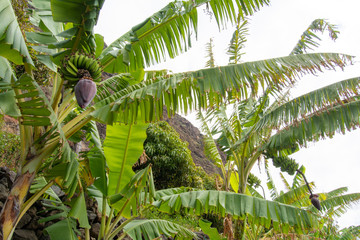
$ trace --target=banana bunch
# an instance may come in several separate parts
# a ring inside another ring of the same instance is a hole
[[[286,172],[290,175],[293,175],[299,167],[298,163],[295,162],[295,160],[286,156],[274,156],[272,157],[273,161],[273,165],[276,167],[280,167],[280,168],[282,172]]]
[[[64,59],[63,67],[60,70],[65,81],[67,80],[68,82],[67,86],[68,85],[69,87],[75,85],[78,80],[84,76],[82,75],[80,70],[86,70],[89,74],[91,76],[86,76],[87,78],[91,77],[92,80],[96,82],[100,81],[101,77],[102,70],[99,63],[98,62],[95,58],[89,55],[87,55],[83,53],[76,52],[76,53],[69,56]]]
[[[89,105],[96,94],[97,90],[96,83],[94,82],[100,81],[102,71],[100,65],[94,57],[81,53],[77,52],[69,56],[64,59],[62,67],[60,71],[64,80],[64,85],[69,88],[74,88],[75,96],[78,104],[82,109]]]
[[[250,173],[247,180],[248,184],[252,187],[256,187],[255,188],[261,185],[261,180],[255,175],[251,173]]]

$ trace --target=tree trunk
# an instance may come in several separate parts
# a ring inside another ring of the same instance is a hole
[[[35,176],[35,172],[30,173],[26,172],[17,177],[7,199],[4,205],[0,215],[0,225],[1,231],[0,240],[10,240],[17,223],[19,217],[20,211],[22,207],[27,194],[30,188],[32,182]]]

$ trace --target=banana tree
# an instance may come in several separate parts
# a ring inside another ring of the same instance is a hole
[[[334,222],[336,217],[339,217],[345,213],[351,207],[359,202],[360,197],[360,193],[347,193],[348,189],[347,187],[343,187],[327,192],[319,193],[319,197],[321,201],[323,215],[319,217],[319,229],[309,234],[309,236],[324,239],[341,239],[346,236],[350,236],[349,239],[355,239],[358,234],[357,230],[351,231],[348,229],[339,229]],[[282,173],[280,173],[281,178],[285,186],[285,191],[278,192],[275,187],[270,174],[267,169],[268,180],[267,184],[272,195],[272,200],[286,204],[292,205],[301,208],[305,208],[314,213],[318,211],[311,204],[308,197],[308,187],[301,175],[298,173],[293,176],[292,183],[288,182]],[[299,170],[305,174],[305,167],[301,166]],[[271,236],[272,232],[268,230],[267,236]],[[310,183],[311,187],[314,187],[314,183]],[[359,229],[357,225],[354,229]]]
[[[87,196],[97,198],[102,214],[102,220],[100,232],[98,239],[112,239],[116,237],[122,238],[129,235],[132,239],[152,239],[162,236],[160,235],[183,237],[187,239],[196,238],[195,234],[180,225],[167,220],[153,219],[142,219],[143,212],[156,208],[167,213],[174,213],[185,210],[186,213],[200,215],[212,212],[222,216],[230,214],[235,218],[242,218],[247,217],[250,221],[260,223],[267,226],[271,223],[278,230],[296,229],[300,232],[305,232],[317,225],[316,216],[296,207],[251,197],[244,195],[218,191],[194,190],[186,188],[170,189],[155,191],[150,166],[136,173],[131,172],[131,168],[142,151],[142,142],[145,138],[144,133],[145,124],[135,124],[131,130],[131,137],[127,138],[129,130],[120,125],[108,126],[103,148],[96,128],[92,128],[89,138],[91,145],[91,150],[82,157],[88,159],[92,175],[85,177],[94,179],[94,184],[87,188]],[[63,227],[64,221],[71,222],[72,212],[65,214],[66,219],[56,223],[46,229],[52,237],[61,231],[65,234]],[[71,228],[66,228],[69,237],[76,235]],[[130,146],[122,142],[135,142]],[[287,217],[290,213],[293,218],[292,221]],[[242,202],[241,206],[237,206],[236,202]],[[118,225],[122,218],[127,219]],[[116,146],[127,146],[122,149]]]
[[[62,186],[70,198],[78,191],[82,192],[84,186],[80,179],[79,161],[69,145],[67,140],[93,120],[109,124],[119,123],[128,124],[129,128],[139,121],[154,121],[162,118],[163,106],[167,107],[169,115],[181,111],[186,113],[194,109],[202,109],[221,104],[234,98],[241,99],[251,94],[256,94],[261,86],[268,85],[283,86],[291,82],[304,73],[314,73],[319,70],[332,69],[338,66],[342,68],[351,61],[351,56],[331,53],[311,54],[284,57],[176,74],[152,75],[144,72],[145,67],[164,60],[166,56],[174,57],[188,49],[192,34],[197,32],[197,7],[208,4],[216,19],[216,23],[221,27],[227,20],[234,21],[238,15],[243,16],[252,14],[269,1],[214,0],[175,2],[171,3],[126,33],[105,49],[102,37],[93,33],[93,28],[97,21],[104,0],[87,1],[31,0],[31,23],[35,25],[37,30],[23,35],[20,29],[10,1],[6,0],[0,4],[0,17],[2,24],[0,31],[0,75],[1,79],[0,106],[1,112],[19,119],[21,143],[21,156],[18,176],[0,215],[0,222],[3,239],[10,239],[13,231],[22,215],[36,199],[30,199],[24,204],[27,192],[36,175],[46,170],[49,182],[41,192],[55,183]],[[36,71],[32,58],[49,67],[52,86],[49,99],[43,89],[34,78]],[[26,72],[16,77],[9,61],[16,65],[24,64]],[[104,82],[100,81],[102,72],[118,74]],[[75,117],[68,119],[71,113],[75,113]],[[93,99],[94,105],[89,105]]]
[[[233,111],[230,115],[225,105],[210,110],[204,115],[199,111],[197,119],[201,121],[202,129],[205,134],[205,146],[210,158],[221,168],[226,185],[228,190],[231,180],[233,189],[245,194],[248,176],[255,162],[264,156],[267,158],[272,157],[278,160],[294,152],[311,140],[318,141],[320,135],[324,137],[333,135],[335,131],[345,132],[345,128],[350,131],[357,123],[357,107],[351,108],[341,103],[348,103],[357,104],[358,94],[358,78],[354,78],[311,92],[290,101],[291,84],[284,89],[268,86],[261,97],[252,96],[244,101],[233,101]],[[289,56],[292,56],[306,52],[313,47],[318,47],[320,38],[316,33],[328,31],[332,40],[336,40],[339,33],[333,25],[323,19],[315,19],[304,32]],[[248,21],[238,18],[236,28],[230,43],[228,51],[230,64],[236,64],[240,62],[244,45],[246,38]],[[224,167],[216,146],[216,141],[227,154],[227,169]],[[352,115],[343,121],[343,114]],[[235,164],[237,173],[231,175]],[[218,140],[214,140],[213,135],[219,135]],[[292,137],[291,142],[283,136]],[[292,133],[297,128],[298,136]],[[292,164],[293,171],[297,170],[296,166]],[[282,130],[282,135],[274,134]],[[298,121],[303,121],[300,128]],[[330,122],[325,122],[328,118]],[[327,128],[329,123],[331,127]]]

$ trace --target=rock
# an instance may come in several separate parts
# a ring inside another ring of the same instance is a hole
[[[4,185],[5,186],[9,189],[11,188],[16,176],[16,173],[12,171],[11,171],[6,167],[1,167],[0,170],[0,184]]]
[[[51,236],[46,235],[45,236],[41,230],[38,230],[37,232],[37,236],[40,236],[39,240],[51,240],[50,237]]]
[[[207,174],[218,174],[222,175],[220,168],[214,165],[211,160],[207,159],[204,150],[204,143],[203,136],[199,130],[190,122],[186,119],[177,114],[168,119],[166,108],[164,108],[163,116],[163,120],[165,121],[179,133],[181,140],[188,142],[188,147],[191,152],[191,155],[196,166],[201,166]],[[221,157],[224,163],[226,163],[226,156],[224,153],[220,152]]]
[[[195,232],[195,233],[197,236],[199,240],[205,240],[210,239],[209,236],[202,232]]]
[[[41,223],[37,222],[40,220],[40,217],[36,216],[32,218],[32,222],[31,220],[30,222],[26,227],[26,229],[36,230],[39,229],[43,229],[45,225],[45,223]]]
[[[9,193],[9,191],[7,187],[2,184],[0,184],[0,200],[1,202],[5,202]]]
[[[91,225],[92,222],[93,224],[93,221],[97,218],[97,214],[89,210],[87,210],[88,218],[88,219]]]
[[[91,236],[97,238],[99,234],[101,225],[99,224],[101,223],[95,223],[91,225],[90,234]]]
[[[38,239],[35,232],[31,230],[23,229],[16,229],[14,233],[14,235],[13,240],[38,240]]]
[[[17,226],[16,227],[17,229],[21,229],[26,225],[32,220],[32,217],[27,213],[26,212],[20,220]]]
[[[37,210],[35,206],[34,206],[30,207],[30,208],[27,212],[31,217],[35,217],[37,212]]]
[[[0,184],[6,186],[8,186],[8,181],[6,177],[2,176],[0,176]]]
[[[10,176],[11,183],[14,183],[16,177],[16,173],[13,171],[11,171],[9,172]],[[11,186],[8,187],[11,188],[12,184]]]
[[[3,125],[1,130],[5,132],[6,132],[19,135],[20,133],[19,128],[19,124],[17,120],[16,119],[6,115],[2,115],[4,116],[3,120],[5,124]]]
[[[60,198],[66,194],[61,190],[61,188],[56,185],[52,185],[51,188],[57,195],[59,198]]]

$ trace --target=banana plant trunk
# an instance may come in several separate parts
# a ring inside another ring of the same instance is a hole
[[[0,240],[6,240],[11,239],[11,237],[18,221],[19,216],[25,199],[27,194],[34,179],[36,173],[35,171],[31,173],[30,172],[26,172],[20,175],[18,175],[14,183],[7,199],[4,205],[0,215],[0,221],[1,231]]]

